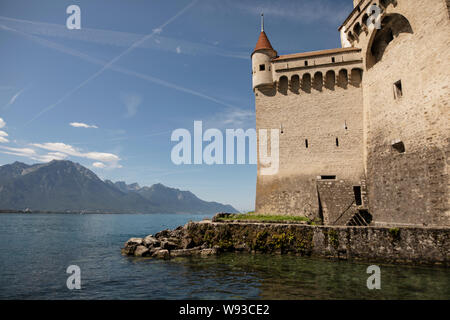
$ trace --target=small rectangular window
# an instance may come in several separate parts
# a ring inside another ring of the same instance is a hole
[[[305,139],[305,147],[308,148],[309,148],[309,144],[308,139]]]
[[[340,139],[336,138],[336,147],[339,147],[339,140]]]
[[[305,61],[305,66],[308,66],[308,61]]]
[[[400,99],[403,95],[402,87],[402,83],[400,79],[399,81],[395,82],[394,85],[394,98],[396,99]]]
[[[362,202],[361,187],[359,186],[354,186],[353,188],[354,192],[355,200],[356,205],[360,206],[361,204],[362,206]]]
[[[404,143],[401,141],[397,140],[392,143],[392,148],[395,150],[400,153],[405,153],[406,149]]]
[[[334,175],[322,175],[319,177],[323,180],[335,180],[336,178],[336,176]]]
[[[335,63],[336,62],[335,57],[332,57],[332,63]]]
[[[262,64],[260,66],[260,71],[265,71],[265,66],[266,65]]]

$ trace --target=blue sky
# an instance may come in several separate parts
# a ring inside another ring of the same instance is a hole
[[[172,131],[178,128],[193,130],[193,120],[202,120],[205,128],[254,129],[254,99],[251,87],[251,54],[260,32],[260,11],[265,13],[265,29],[274,48],[283,54],[340,47],[338,28],[352,8],[352,0],[237,1],[233,0],[164,1],[160,0],[2,0],[0,4],[0,165],[17,161],[31,164],[56,159],[66,159],[78,162],[92,170],[104,179],[149,185],[159,182],[169,186],[191,191],[203,199],[231,204],[239,210],[252,210],[254,206],[256,175],[256,165],[174,165],[169,156],[175,143],[170,141]],[[66,25],[66,8],[73,3],[81,7],[81,30],[67,30]]]

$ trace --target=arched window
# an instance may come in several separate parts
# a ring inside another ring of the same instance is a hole
[[[306,92],[307,93],[311,93],[311,75],[308,73],[307,73],[303,75],[302,80],[301,87],[302,91]]]
[[[326,73],[325,86],[327,89],[335,91],[335,85],[336,77],[335,72],[331,70]]]
[[[288,88],[288,78],[286,76],[282,76],[279,81],[279,92],[283,94],[287,94]]]
[[[347,39],[351,42],[354,42],[355,40],[355,38],[352,32],[350,30],[347,35]]]
[[[368,18],[369,18],[368,14],[364,14],[362,18],[362,20],[363,26],[368,27]]]
[[[387,8],[388,5],[392,3],[395,6],[397,6],[397,0],[380,0],[380,4],[382,8]]]
[[[354,34],[356,37],[360,35],[359,34],[361,33],[361,26],[359,22],[357,22],[354,27],[353,30]]]
[[[323,87],[323,74],[320,72],[316,72],[314,76],[313,87],[314,89],[318,91],[322,91]]]
[[[360,87],[362,80],[362,70],[357,68],[355,68],[351,70],[351,84],[356,87]]]
[[[375,64],[382,60],[384,54],[386,50],[390,43],[396,39],[400,34],[404,33],[409,34],[413,34],[412,28],[409,22],[403,15],[397,14],[386,15],[382,20],[381,25],[381,29],[376,31],[373,36],[373,40],[369,43],[369,47],[367,61],[367,68],[371,68]]]
[[[291,91],[295,93],[297,93],[299,92],[300,84],[300,80],[299,75],[293,75],[291,78]]]
[[[348,73],[346,69],[343,69],[339,71],[338,80],[338,86],[344,89],[347,89],[348,83]]]

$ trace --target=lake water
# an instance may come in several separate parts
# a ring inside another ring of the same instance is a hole
[[[165,214],[135,215],[18,214],[0,214],[0,299],[450,299],[450,273],[448,268],[435,268],[381,265],[381,290],[368,290],[366,286],[367,275],[366,270],[370,264],[332,261],[291,256],[236,254],[226,254],[215,257],[180,258],[164,261],[148,258],[133,258],[121,256],[120,251],[125,241],[132,237],[153,234],[163,229],[176,227],[190,221],[201,220],[206,216]],[[81,290],[69,290],[66,286],[66,268],[70,265],[78,265],[81,269]]]

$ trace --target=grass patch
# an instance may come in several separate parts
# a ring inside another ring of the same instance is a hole
[[[271,215],[258,215],[251,213],[253,214],[234,214],[226,217],[222,217],[217,220],[222,221],[233,221],[237,220],[242,221],[246,221],[267,222],[306,222],[311,223],[310,219],[306,218],[307,217],[293,216]]]

